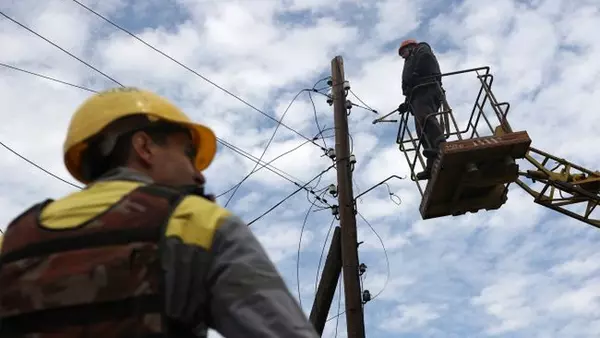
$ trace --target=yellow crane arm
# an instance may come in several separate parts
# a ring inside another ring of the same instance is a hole
[[[531,195],[536,203],[559,212],[596,227],[600,229],[600,208],[596,209],[600,203],[600,172],[587,169],[537,149],[530,147],[525,159],[535,168],[531,170],[519,171],[520,179],[515,180],[517,184]],[[530,179],[533,183],[529,186],[523,179]]]

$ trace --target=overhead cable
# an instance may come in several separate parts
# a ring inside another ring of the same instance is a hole
[[[45,79],[94,93],[99,91],[92,89],[60,80],[38,73],[26,70],[13,66],[5,64],[0,64],[5,67],[14,70],[19,71]],[[0,145],[4,147],[22,159],[48,174],[49,175],[68,184],[77,188],[82,189],[82,187],[68,181],[56,175],[23,156],[5,144],[0,142]],[[257,171],[263,168],[267,169],[279,176],[296,185],[300,186],[299,180],[286,172],[267,163],[261,166]],[[238,147],[218,137],[217,138],[218,142],[229,149],[246,158],[254,162],[259,163],[256,158]],[[286,175],[297,180],[295,181],[285,176]]]
[[[123,86],[122,84],[110,76],[96,68],[90,64],[78,57],[66,50],[50,40],[23,24],[14,19],[6,14],[0,10],[0,15],[1,15],[35,35],[49,43],[63,52],[74,58],[105,77],[108,79],[121,86]]]
[[[282,122],[291,107],[300,94],[306,91],[310,91],[310,89],[302,89],[295,95],[286,108],[277,122],[277,124],[261,155],[260,154],[259,161],[262,160],[273,140],[279,128],[282,124]],[[258,161],[254,167],[238,184],[235,188],[233,192],[229,197],[224,206],[227,207],[229,203],[240,187],[251,175],[255,172],[258,165]],[[314,143],[313,139],[308,141]],[[326,148],[322,148],[323,151],[326,151]]]
[[[323,175],[332,168],[334,168],[335,164],[340,161],[338,159],[338,161],[327,168],[318,174],[314,177],[308,182],[281,200],[273,206],[250,222],[248,223],[248,227],[249,226],[263,217],[271,212],[286,201],[287,200],[292,197],[300,191],[306,189],[306,186]]]
[[[230,91],[226,89],[179,61],[160,50],[133,33],[112,21],[106,17],[87,6],[76,0],[70,0],[92,13],[111,25],[127,34],[168,59],[194,74],[205,81],[251,108],[259,113],[276,122],[278,122],[276,118],[266,113]],[[291,127],[281,123],[281,125],[294,133],[320,147],[319,145]]]

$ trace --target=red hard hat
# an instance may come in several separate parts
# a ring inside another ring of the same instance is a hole
[[[413,39],[407,39],[402,42],[398,50],[399,55],[401,54],[401,50],[405,47],[410,45],[417,44],[417,41]]]

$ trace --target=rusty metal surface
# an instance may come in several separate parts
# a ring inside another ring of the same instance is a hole
[[[518,167],[512,160],[522,158],[526,155],[531,142],[527,132],[522,131],[502,135],[448,142],[442,145],[439,157],[435,162],[432,171],[432,176],[427,185],[420,207],[420,211],[423,219],[427,219],[451,215],[459,215],[468,212],[476,212],[483,209],[488,210],[497,209],[506,202],[507,186],[518,178]],[[467,169],[467,163],[471,163],[477,167],[477,171],[469,173]]]

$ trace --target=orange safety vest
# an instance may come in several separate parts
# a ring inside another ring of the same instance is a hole
[[[34,337],[68,337],[75,336],[98,337],[166,337],[170,327],[164,317],[163,271],[160,256],[161,244],[171,213],[186,194],[164,187],[150,185],[136,188],[102,214],[74,228],[62,230],[44,228],[39,222],[39,215],[51,199],[35,205],[11,222],[6,230],[0,256],[0,337],[21,337],[29,334],[40,333]]]

